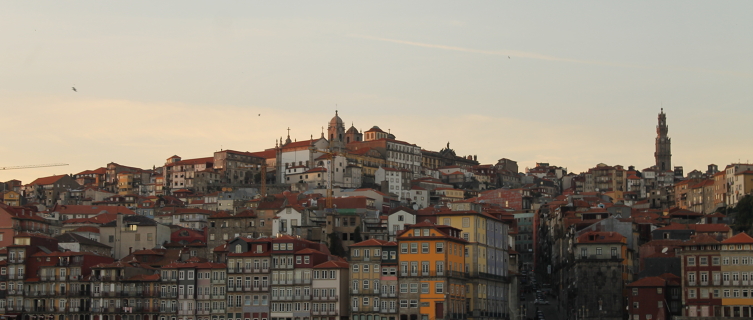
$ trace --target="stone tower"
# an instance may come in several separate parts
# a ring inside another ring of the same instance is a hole
[[[657,135],[655,145],[655,154],[656,168],[664,172],[672,170],[671,161],[671,139],[667,135],[668,131],[668,127],[666,123],[666,114],[664,113],[662,108],[660,113],[658,116]]]
[[[345,134],[345,127],[342,119],[338,115],[337,110],[335,115],[330,121],[328,125],[328,131],[329,145],[331,150],[336,151],[341,151],[345,146],[344,138]]]

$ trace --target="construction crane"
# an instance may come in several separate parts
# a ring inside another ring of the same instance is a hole
[[[46,164],[30,165],[18,166],[0,167],[0,170],[6,170],[25,169],[36,168],[49,167],[62,166],[66,166],[69,164],[61,163],[55,163],[51,164]]]

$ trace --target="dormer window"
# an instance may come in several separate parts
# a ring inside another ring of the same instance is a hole
[[[235,247],[235,253],[242,253],[242,248],[241,244],[237,244]]]
[[[419,235],[420,237],[420,229],[414,229],[414,236],[418,237]]]

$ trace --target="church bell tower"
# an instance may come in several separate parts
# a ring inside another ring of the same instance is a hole
[[[662,108],[660,113],[658,116],[657,135],[655,145],[655,154],[656,168],[664,172],[672,170],[671,161],[671,139],[667,135],[668,131],[668,127],[666,123],[666,114],[664,113]]]

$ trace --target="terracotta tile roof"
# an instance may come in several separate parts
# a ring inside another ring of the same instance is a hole
[[[351,247],[355,247],[370,246],[368,247],[377,246],[381,246],[388,241],[371,238],[373,239],[366,240],[358,243],[356,243],[349,246]]]
[[[126,281],[159,281],[160,279],[160,275],[158,274],[147,275],[141,274],[139,274],[125,280]]]
[[[294,253],[295,254],[314,254],[316,253],[323,254],[323,253],[317,250],[309,248],[305,248],[305,249],[300,250]]]
[[[118,213],[131,215],[136,213],[124,206],[83,205],[55,205],[51,211],[60,213],[61,214],[75,214],[96,215],[104,213],[116,214]]]
[[[662,287],[666,286],[666,280],[662,278],[658,277],[647,277],[633,282],[627,285],[629,287]]]
[[[698,234],[700,235],[695,235],[691,236],[689,240],[684,242],[682,245],[684,246],[699,245],[712,244],[716,244],[721,243],[712,237],[706,234]]]
[[[627,238],[616,232],[599,232],[593,231],[595,232],[587,232],[579,236],[576,243],[620,243]]]
[[[317,265],[312,268],[316,269],[348,269],[350,265],[346,262],[340,261],[328,261]]]
[[[694,230],[699,233],[720,232],[728,232],[730,229],[728,225],[724,224],[687,224],[673,223],[669,225],[661,228],[655,229],[660,231],[679,230]]]
[[[721,242],[723,244],[753,244],[753,239],[749,235],[744,232],[743,232]]]
[[[30,185],[48,185],[53,184],[58,181],[62,178],[66,176],[67,175],[55,175],[53,176],[38,178],[29,184]]]
[[[106,171],[107,169],[103,167],[100,167],[100,168],[93,170],[86,170],[76,174],[77,175],[86,175],[95,174],[102,175],[106,174]]]

